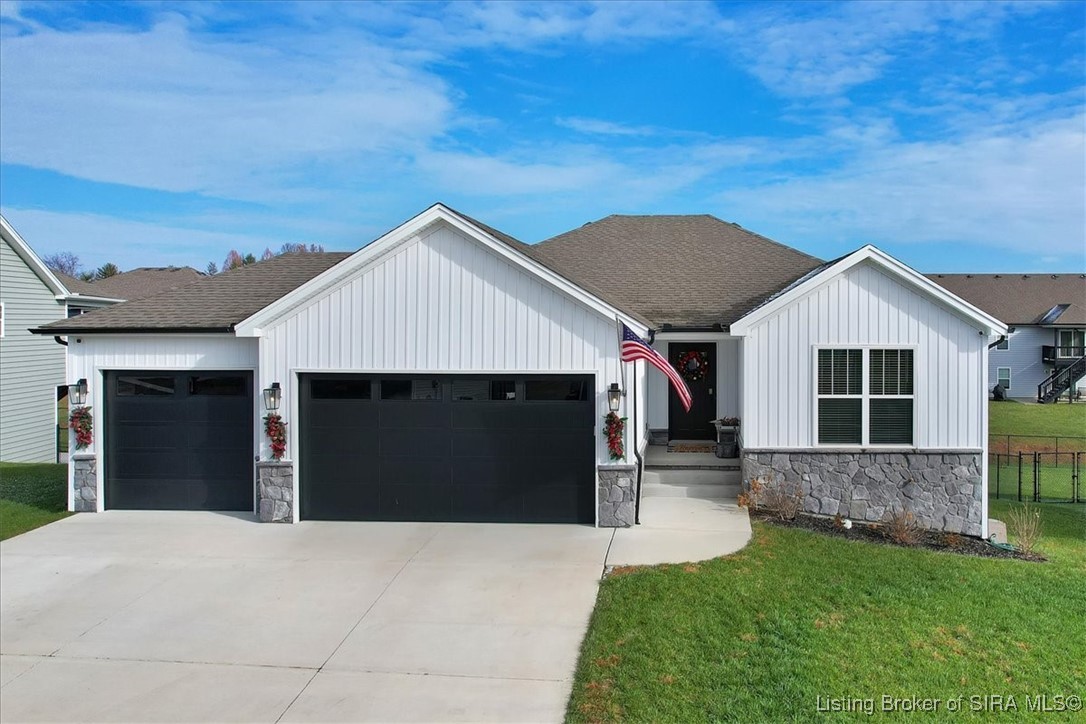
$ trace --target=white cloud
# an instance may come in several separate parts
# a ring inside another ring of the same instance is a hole
[[[174,15],[143,33],[105,27],[70,33],[47,30],[6,38],[0,49],[2,161],[55,170],[76,177],[170,191],[192,191],[234,198],[268,198],[277,188],[297,186],[301,172],[359,162],[369,154],[402,153],[443,133],[454,108],[443,81],[412,66],[410,59],[355,37],[294,38],[289,42],[246,43],[227,37],[191,34],[185,21]]]
[[[584,134],[608,136],[648,136],[656,134],[658,130],[648,126],[631,126],[604,120],[578,117],[559,117],[555,119],[556,125]]]
[[[143,222],[96,214],[65,213],[33,209],[4,207],[3,214],[41,257],[61,250],[75,253],[86,267],[93,268],[112,261],[125,270],[141,266],[192,266],[202,271],[209,260],[220,264],[230,248],[259,254],[265,247],[277,248],[285,241],[299,239],[211,230],[165,221]]]
[[[840,169],[722,193],[719,199],[740,217],[786,224],[795,231],[797,240],[833,242],[863,241],[901,244],[963,242],[986,247],[1082,256],[1086,239],[1086,172],[1081,161],[1086,155],[1083,130],[1086,115],[1045,123],[1022,135],[979,134],[956,141],[920,143],[888,143],[865,151]]]

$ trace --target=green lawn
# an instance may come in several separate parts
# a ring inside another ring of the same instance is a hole
[[[0,463],[0,540],[9,538],[67,516],[67,465],[58,464],[40,464]]]
[[[1086,437],[1086,402],[1039,405],[1009,401],[999,402],[991,401],[989,405],[989,435],[1073,436]]]
[[[846,541],[808,532],[756,523],[754,541],[737,555],[691,566],[663,566],[614,575],[602,583],[597,605],[582,651],[568,713],[570,721],[810,721],[839,719],[843,714],[817,711],[817,697],[875,698],[876,712],[882,696],[947,698],[966,695],[966,718],[991,718],[991,714],[968,712],[969,695],[1015,694],[1022,708],[1014,718],[1072,721],[1070,713],[1039,716],[1025,712],[1025,694],[1086,694],[1086,506],[1041,505],[1046,536],[1040,548],[1051,560],[1044,564],[970,557]],[[992,514],[1004,518],[1012,503],[992,501]],[[944,708],[936,719],[953,719]]]

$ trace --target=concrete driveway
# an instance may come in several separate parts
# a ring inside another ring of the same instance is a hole
[[[0,716],[3,720],[428,721],[558,721],[563,717],[579,648],[593,605],[613,531],[580,526],[304,522],[295,526],[254,524],[248,517],[208,513],[114,512],[78,515],[0,544]]]

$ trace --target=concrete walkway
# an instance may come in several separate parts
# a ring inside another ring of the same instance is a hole
[[[255,524],[250,517],[205,513],[112,512],[74,516],[0,544],[0,718],[4,721],[562,721],[579,650],[605,566],[691,560],[722,555],[745,541],[735,512],[689,501],[655,501],[643,510],[644,527],[617,531],[581,526],[307,522],[292,526]]]
[[[706,499],[683,497],[644,497],[641,504],[640,525],[626,529],[616,529],[607,557],[608,566],[652,565],[706,560],[734,553],[744,547],[750,540],[752,532],[747,509],[738,507],[734,499]]]

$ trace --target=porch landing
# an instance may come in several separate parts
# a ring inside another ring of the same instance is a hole
[[[751,526],[746,509],[738,507],[734,500],[681,497],[649,497],[642,500],[640,518],[642,524],[627,528],[616,529],[607,557],[607,566],[657,565],[667,563],[680,563],[701,561],[732,554],[743,548],[751,538]]]

